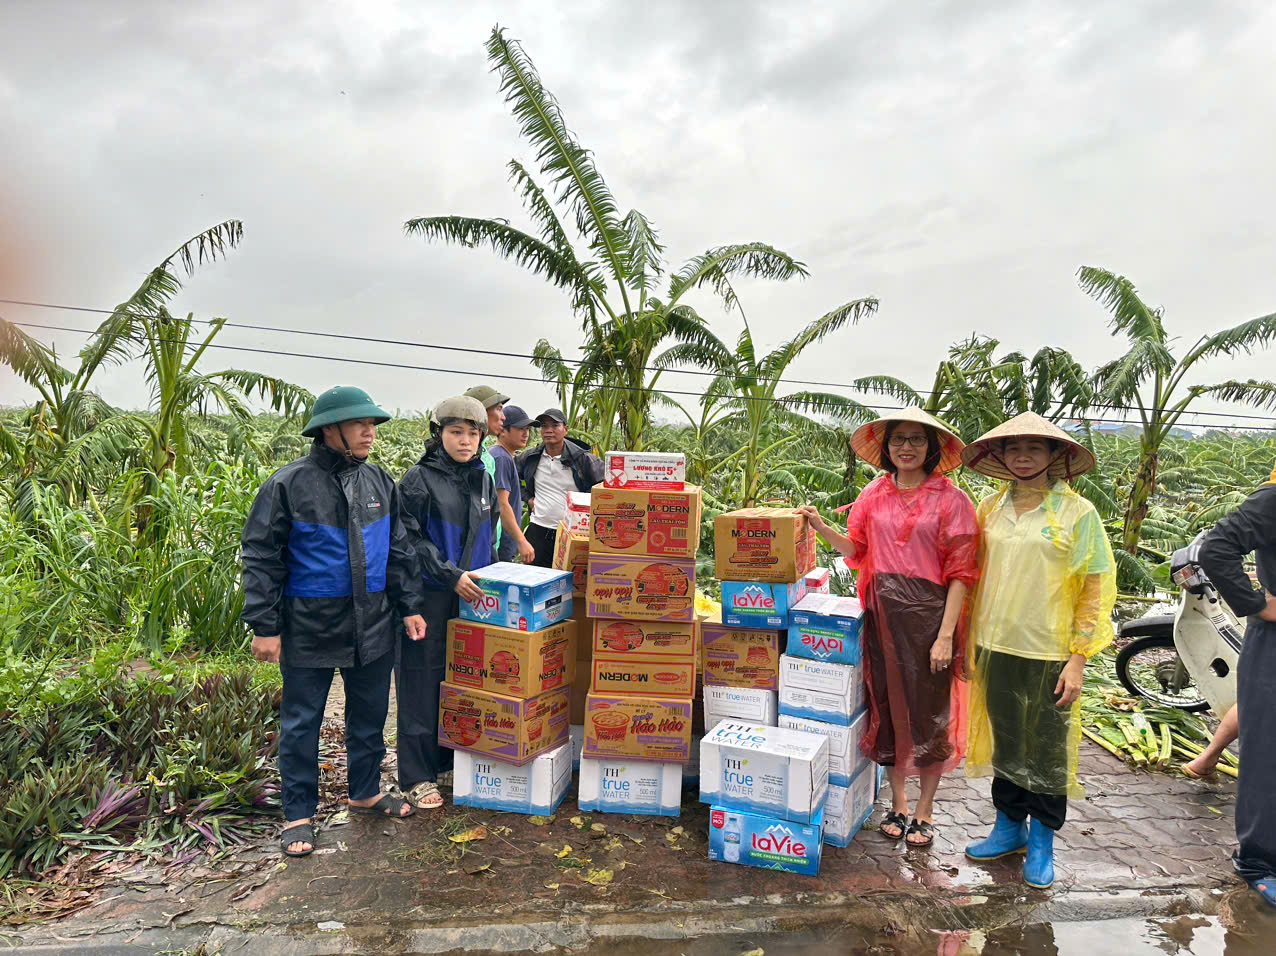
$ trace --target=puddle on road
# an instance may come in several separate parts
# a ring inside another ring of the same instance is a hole
[[[928,938],[870,935],[853,928],[777,934],[725,935],[667,942],[650,940],[608,943],[604,950],[612,956],[636,956],[640,954],[683,954],[689,956],[858,956],[1077,956],[1269,956],[1276,951],[1276,915],[1255,912],[1241,924],[1227,927],[1217,917],[1194,916],[1086,921],[1006,927],[986,932],[932,932]]]

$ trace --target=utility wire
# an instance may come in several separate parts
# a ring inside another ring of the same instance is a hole
[[[437,350],[487,356],[536,360],[537,356],[531,354],[341,333],[310,329],[296,329],[225,321],[220,324],[225,328],[291,335],[302,335],[355,342]],[[0,298],[0,303],[66,311],[110,315],[116,314],[116,310],[65,305],[25,300]],[[1271,422],[1274,417],[1254,414],[1194,410],[1181,413],[1186,415]],[[874,390],[856,389],[853,384],[794,379],[779,379],[784,384],[831,388],[848,388],[863,394],[872,394]],[[694,369],[679,369],[656,366],[643,366],[644,371],[717,378],[721,373]],[[169,318],[154,313],[125,313],[132,318],[163,320]],[[1112,403],[1094,402],[1087,407],[1122,410],[1129,407]],[[33,327],[94,334],[81,330],[39,325],[35,323],[13,323]],[[582,365],[586,360],[562,357],[564,364]],[[545,381],[539,378],[505,376],[511,380],[530,381]],[[208,325],[218,324],[213,320],[191,318],[191,322]],[[917,395],[933,395],[933,390],[915,389]],[[1170,408],[1148,408],[1148,412],[1171,412]],[[658,389],[667,394],[699,394]],[[876,408],[899,408],[904,406],[868,406]],[[227,349],[231,346],[213,346]]]
[[[207,348],[280,357],[297,358],[446,374],[463,375],[473,378],[491,378],[502,380],[550,384],[540,377],[481,371],[423,366],[389,361],[309,353],[210,343]],[[704,392],[670,389],[659,389],[642,386],[606,385],[611,390],[641,393],[686,396],[704,398]],[[764,402],[779,405],[807,405],[814,404],[800,398],[774,398],[762,396],[735,395],[730,397],[731,401]],[[36,323],[6,320],[17,326],[93,336],[97,331]],[[1120,419],[1083,416],[1069,416],[1075,421],[1102,424],[1125,424],[1142,425],[1140,421],[1126,418]],[[858,402],[859,406],[880,412],[902,410],[908,406]],[[1276,431],[1276,426],[1251,426],[1233,422],[1219,426],[1254,431]],[[185,344],[183,340],[160,338],[155,340],[172,344]],[[816,413],[831,414],[826,410],[817,409]]]

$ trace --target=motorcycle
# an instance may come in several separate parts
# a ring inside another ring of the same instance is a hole
[[[1221,717],[1236,701],[1236,665],[1243,641],[1243,627],[1224,604],[1199,563],[1200,546],[1206,534],[1202,532],[1189,546],[1176,550],[1171,559],[1171,580],[1181,589],[1175,614],[1150,615],[1120,625],[1120,638],[1128,640],[1118,653],[1116,664],[1117,677],[1131,694],[1187,711],[1197,712],[1212,708]]]

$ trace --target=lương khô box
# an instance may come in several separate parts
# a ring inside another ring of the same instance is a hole
[[[786,653],[780,658],[779,713],[848,726],[864,703],[862,668],[855,665],[828,663],[795,657]]]
[[[828,784],[829,745],[824,736],[793,730],[726,720],[707,730],[700,743],[700,798],[702,802],[729,806],[799,822],[808,822],[816,818],[825,801]]]
[[[834,663],[859,665],[861,656],[861,631],[865,612],[856,598],[817,593],[807,595],[790,610],[786,653],[793,656]]]
[[[475,601],[460,601],[459,618],[495,624],[517,630],[537,631],[572,615],[572,573],[565,571],[507,562],[500,562],[472,572],[471,576],[483,591],[482,597]]]
[[[604,454],[604,486],[608,488],[646,488],[664,490],[678,490],[685,486],[685,455],[681,453],[653,452],[635,452],[612,450]]]
[[[779,870],[806,875],[817,875],[822,857],[823,821],[819,813],[809,823],[799,823],[784,818],[746,811],[727,806],[713,805],[710,810],[710,822],[708,856],[710,860]]]
[[[683,765],[679,763],[613,759],[599,759],[581,756],[577,804],[582,811],[589,811],[664,816],[680,816]]]
[[[815,567],[805,575],[805,579],[807,593],[821,593],[826,594],[830,593],[831,571],[828,567]]]
[[[458,805],[532,815],[548,816],[555,811],[564,798],[571,783],[572,767],[572,745],[570,741],[539,755],[523,765],[516,765],[461,751],[455,753],[453,781],[454,803]]]
[[[601,759],[623,758],[685,763],[690,756],[692,700],[687,698],[639,697],[590,693],[586,698],[584,726],[585,730],[584,755]]]
[[[728,581],[721,581],[721,620],[724,625],[763,629],[785,629],[789,626],[791,609],[807,595],[806,580],[802,578],[795,582],[779,583]]]
[[[760,630],[732,627],[709,621],[700,623],[702,667],[705,685],[745,687],[773,690],[778,689],[778,673],[782,632],[774,630]]]
[[[680,490],[612,489],[594,486],[590,524],[590,553],[605,553],[694,560],[699,543],[701,520],[701,489],[691,484]]]
[[[476,689],[461,687],[445,682],[440,685],[439,742],[441,746],[485,755],[504,762],[521,765],[543,752],[556,748],[569,739],[569,687],[563,687],[532,698],[517,698]]]
[[[445,680],[458,686],[477,688],[516,697],[532,697],[553,689],[570,685],[575,679],[577,670],[576,643],[578,639],[576,622],[570,617],[539,631],[521,631],[474,621],[451,619],[447,625],[445,664]]]
[[[567,492],[567,502],[564,522],[568,525],[569,533],[589,535],[591,512],[591,494],[586,492],[573,491]]]
[[[588,562],[587,601],[588,613],[591,618],[600,618],[694,622],[695,561],[689,560],[603,555],[590,553]]]

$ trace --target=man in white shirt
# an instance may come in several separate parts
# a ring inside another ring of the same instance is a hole
[[[581,443],[568,438],[568,429],[563,411],[550,407],[535,420],[541,427],[543,444],[521,455],[517,462],[531,511],[531,519],[525,535],[535,550],[534,564],[549,568],[552,564],[557,524],[565,517],[568,492],[573,491],[588,492],[603,479],[603,462]]]

